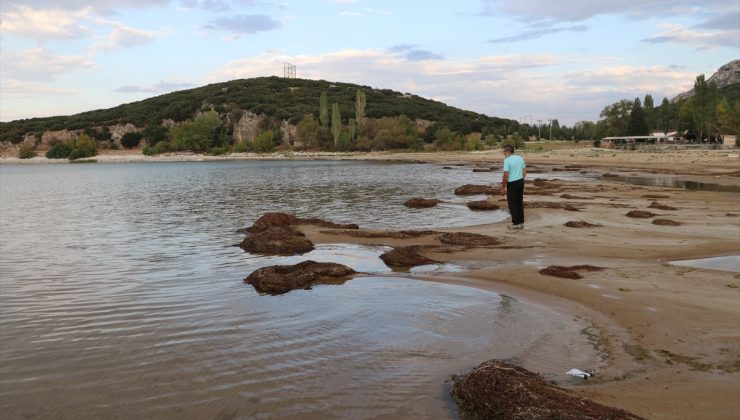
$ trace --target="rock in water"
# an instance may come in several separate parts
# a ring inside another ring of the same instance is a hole
[[[296,229],[289,226],[272,226],[258,232],[250,234],[240,243],[240,247],[249,252],[273,255],[289,255],[300,254],[314,250],[314,244],[301,232]]]
[[[282,294],[291,290],[309,287],[314,281],[323,277],[341,278],[356,273],[352,268],[336,263],[324,263],[308,260],[294,265],[278,265],[261,268],[255,271],[247,277],[244,281],[253,286],[259,293],[275,294]]]

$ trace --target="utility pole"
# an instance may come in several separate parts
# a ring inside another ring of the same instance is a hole
[[[538,141],[541,140],[541,129],[542,121],[540,118],[538,121],[537,119],[538,125]]]
[[[551,141],[552,139],[552,123],[553,119],[548,119],[549,125],[549,136],[548,140]]]

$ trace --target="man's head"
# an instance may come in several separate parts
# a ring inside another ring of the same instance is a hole
[[[508,155],[513,154],[515,150],[513,146],[511,145],[505,145],[503,148],[504,154]]]

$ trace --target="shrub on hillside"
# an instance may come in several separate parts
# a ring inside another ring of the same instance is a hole
[[[36,156],[36,154],[35,149],[33,145],[27,144],[26,145],[25,143],[20,145],[19,150],[19,158],[22,159],[28,159]]]
[[[49,150],[48,150],[45,156],[49,159],[67,159],[72,151],[72,148],[70,144],[66,143],[57,143]]]
[[[123,135],[121,139],[121,144],[124,148],[131,149],[136,147],[140,144],[143,134],[136,132],[128,132]]]
[[[255,138],[253,146],[255,152],[260,153],[268,153],[272,152],[274,148],[273,135],[272,131],[268,130],[261,133]]]
[[[83,134],[73,141],[73,148],[71,152],[68,157],[71,160],[95,156],[97,155],[97,145],[95,141],[88,136]]]
[[[154,156],[159,154],[164,153],[169,151],[168,143],[164,141],[160,141],[153,146],[146,146],[143,150],[142,154],[149,156]]]

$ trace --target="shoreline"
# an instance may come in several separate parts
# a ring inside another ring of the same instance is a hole
[[[725,150],[631,152],[583,147],[549,151],[526,151],[522,153],[531,169],[525,191],[525,230],[508,232],[505,222],[439,230],[477,233],[501,238],[504,246],[472,249],[457,253],[426,252],[429,257],[442,262],[486,262],[486,268],[443,274],[408,274],[414,278],[484,288],[556,310],[593,325],[599,332],[592,339],[609,352],[608,365],[588,382],[566,388],[580,396],[650,418],[734,418],[740,410],[740,402],[735,398],[740,388],[740,274],[672,265],[668,261],[712,256],[740,254],[740,193],[704,191],[616,182],[604,174],[619,174],[647,177],[661,176],[736,186],[740,185],[737,152]],[[500,150],[483,152],[431,153],[355,153],[283,154],[243,156],[209,156],[186,154],[152,157],[132,153],[106,154],[92,158],[101,163],[175,162],[265,160],[356,160],[406,162],[456,166],[452,169],[469,171],[477,165],[501,165]],[[400,246],[417,244],[419,239],[362,238],[321,233],[326,228],[298,227],[315,243],[339,243]],[[583,264],[605,267],[605,271],[584,273],[580,280],[543,276],[538,269],[551,265],[571,266]],[[530,180],[556,169],[588,172],[586,179],[548,181],[544,187],[535,187]],[[16,158],[1,158],[0,164],[56,163],[41,157],[22,162]],[[653,216],[639,220],[625,216],[631,210],[652,212]],[[568,221],[585,221],[598,226],[583,228],[564,227]],[[681,224],[674,226],[652,224],[654,219],[669,219]],[[577,211],[543,206],[547,204],[571,204]],[[496,195],[488,199],[506,209],[505,200]],[[491,184],[497,185],[501,174],[491,173]],[[407,209],[423,217],[423,209]],[[651,207],[655,202],[664,209]]]
[[[679,188],[635,185],[598,176],[585,179],[549,182],[547,188],[525,187],[525,229],[517,232],[506,230],[506,222],[440,230],[476,233],[502,238],[504,247],[470,249],[458,253],[424,252],[425,256],[444,263],[489,262],[488,268],[441,274],[408,274],[414,278],[483,288],[543,306],[588,322],[596,328],[595,344],[607,350],[608,365],[588,382],[566,388],[579,396],[649,418],[734,418],[740,410],[740,402],[735,397],[740,389],[740,309],[740,273],[671,265],[669,261],[740,254],[740,192],[695,191]],[[663,173],[682,179],[695,179],[738,186],[737,166],[720,161],[721,155],[713,154],[716,165],[705,165],[704,158],[689,154]],[[399,246],[416,245],[419,239],[362,238],[322,233],[320,228],[303,226],[299,227],[314,243],[340,243]],[[655,176],[655,165],[636,162],[613,161],[582,168],[602,174],[622,170],[648,177]],[[605,268],[601,272],[585,272],[579,280],[540,275],[539,269],[551,265],[569,266],[586,264]],[[542,203],[571,203],[578,211],[537,206]],[[565,227],[567,221],[585,221],[598,226],[584,228]],[[625,216],[631,210],[652,212],[652,216],[642,219]],[[668,219],[681,224],[676,226],[652,224],[654,219]],[[493,196],[488,198],[505,208],[505,199]],[[526,157],[537,166],[553,164]]]

